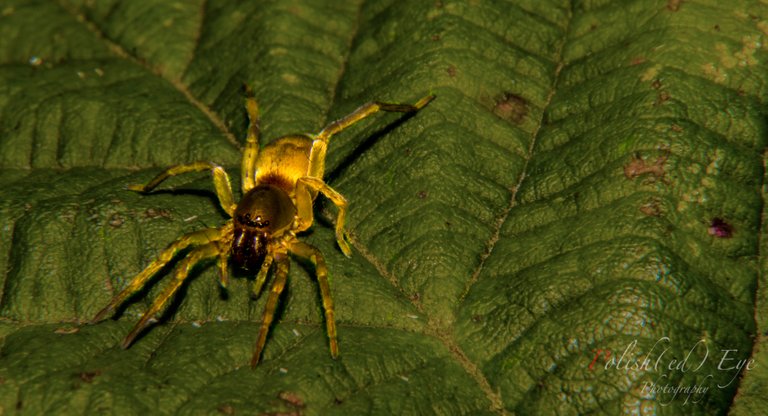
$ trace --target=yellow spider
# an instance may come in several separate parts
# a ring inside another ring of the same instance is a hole
[[[165,306],[187,277],[191,268],[204,259],[217,258],[220,282],[225,289],[228,281],[228,258],[232,258],[234,264],[247,271],[258,272],[252,287],[253,297],[258,296],[274,261],[276,271],[265,309],[251,365],[258,364],[280,295],[285,285],[289,269],[289,253],[309,260],[314,264],[321,294],[332,358],[339,356],[333,306],[324,258],[318,249],[297,239],[296,233],[307,230],[313,223],[313,202],[320,192],[338,207],[335,233],[338,246],[347,257],[352,252],[345,238],[344,225],[347,208],[347,200],[322,180],[328,142],[331,137],[357,122],[379,111],[408,113],[418,111],[433,99],[435,95],[428,95],[413,105],[375,102],[369,102],[348,115],[329,124],[317,134],[300,134],[281,137],[259,150],[259,109],[252,92],[247,88],[246,106],[249,124],[242,164],[242,200],[235,204],[228,174],[216,163],[203,161],[170,167],[144,185],[130,185],[129,190],[148,193],[167,178],[184,173],[210,170],[221,207],[232,218],[221,227],[204,229],[186,234],[172,243],[100,311],[90,322],[96,323],[112,315],[116,308],[138,291],[181,250],[194,246],[177,268],[172,281],[161,293],[122,342],[122,347],[127,349],[137,336]]]

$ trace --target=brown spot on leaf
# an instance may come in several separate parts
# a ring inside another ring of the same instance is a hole
[[[654,104],[656,106],[658,106],[669,100],[671,98],[670,94],[666,91],[660,91]]]
[[[227,415],[233,415],[235,414],[235,410],[233,406],[229,404],[222,404],[217,407],[217,411],[222,414]]]
[[[124,217],[119,214],[120,213],[115,213],[110,217],[109,222],[108,222],[110,226],[114,228],[118,228],[122,226],[125,221]]]
[[[302,398],[298,394],[291,392],[283,391],[278,394],[278,398],[283,401],[295,407],[300,408],[306,407]]]
[[[449,77],[453,78],[456,76],[457,72],[456,67],[452,65],[450,65],[447,69],[447,73]]]
[[[658,79],[654,79],[654,80],[651,84],[651,86],[652,88],[657,90],[661,88],[662,84],[660,80]]]
[[[631,59],[630,64],[631,66],[635,66],[643,63],[646,62],[646,58],[641,56],[638,56]]]
[[[424,190],[421,190],[417,193],[417,197],[420,199],[426,199],[428,195],[428,192]]]
[[[166,209],[162,209],[148,208],[145,212],[144,214],[145,218],[153,219],[155,218],[162,217],[167,219],[171,219],[172,216],[170,212]]]
[[[95,378],[96,377],[102,374],[100,370],[96,370],[94,371],[81,372],[79,375],[80,380],[81,380],[86,383],[92,383]]]
[[[431,40],[434,41],[438,41],[442,38],[441,37],[439,34],[435,34],[431,36]]]
[[[682,132],[683,130],[683,128],[682,127],[678,125],[673,123],[670,127],[672,131],[678,132]]]
[[[662,213],[660,202],[658,199],[654,198],[644,204],[640,207],[640,211],[647,216],[656,217],[660,216]]]
[[[528,113],[527,102],[525,99],[520,96],[510,92],[505,92],[496,102],[493,111],[495,115],[505,120],[511,121],[519,125],[524,120]]]
[[[656,178],[663,179],[665,173],[664,168],[664,164],[668,158],[668,154],[663,154],[656,159],[653,164],[649,164],[643,159],[639,155],[635,155],[624,167],[624,174],[627,179],[632,179],[645,174],[651,174]]]
[[[718,238],[731,238],[734,230],[732,225],[727,222],[723,219],[718,217],[712,219],[709,229],[708,227],[708,234]]]
[[[667,5],[667,9],[673,12],[678,12],[684,0],[668,0]]]

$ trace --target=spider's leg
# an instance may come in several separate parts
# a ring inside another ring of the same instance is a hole
[[[115,310],[120,305],[135,293],[142,289],[149,279],[162,268],[181,250],[191,245],[201,245],[210,243],[221,238],[222,233],[226,232],[227,226],[220,228],[212,228],[195,231],[181,237],[172,243],[160,253],[158,257],[154,260],[139,274],[118,294],[114,297],[108,305],[95,315],[95,316],[90,322],[95,323],[103,320],[110,316]]]
[[[258,105],[254,97],[253,91],[246,85],[246,102],[245,104],[249,119],[249,123],[246,141],[246,146],[244,150],[241,168],[242,180],[242,191],[244,195],[246,193],[255,186],[255,168],[259,150],[259,137],[260,129],[259,124],[260,122]]]
[[[256,278],[253,283],[251,293],[252,298],[257,298],[260,293],[262,288],[264,284],[270,268],[273,262],[273,257],[269,252],[265,258],[263,262],[260,270]]]
[[[228,278],[229,274],[228,269],[228,261],[229,251],[220,251],[218,258],[217,263],[219,274],[219,283],[222,288],[226,289],[228,285]]]
[[[274,316],[274,314],[280,295],[284,288],[289,270],[290,264],[289,258],[285,253],[280,253],[275,256],[277,263],[277,268],[274,282],[273,282],[264,312],[257,342],[251,362],[251,366],[254,367],[258,364],[265,344],[267,335]]]
[[[296,216],[295,232],[299,232],[307,230],[313,223],[313,204],[316,193],[312,191],[308,186],[299,179],[296,184],[295,196]]]
[[[406,104],[375,102],[370,102],[363,105],[348,115],[331,123],[322,130],[315,136],[310,153],[310,162],[308,172],[308,176],[322,178],[324,171],[324,164],[328,141],[331,136],[338,133],[359,121],[372,115],[380,111],[408,113],[417,111],[426,105],[436,97],[433,95],[429,95],[424,97],[413,105]]]
[[[190,252],[188,256],[184,259],[178,267],[171,282],[161,293],[155,300],[150,307],[142,316],[139,321],[125,338],[121,344],[123,348],[127,348],[144,328],[149,325],[151,319],[157,315],[183,283],[193,266],[204,259],[218,256],[225,248],[217,242],[212,242],[197,248]]]
[[[324,258],[319,250],[315,247],[305,243],[296,240],[291,247],[290,251],[297,256],[309,259],[314,264],[321,293],[322,302],[325,316],[327,331],[330,342],[330,350],[331,356],[335,359],[338,355],[337,333],[334,316],[334,307],[329,285],[327,269]]]
[[[328,185],[321,179],[317,177],[306,176],[298,179],[297,183],[302,185],[313,191],[321,193],[331,200],[338,209],[335,232],[338,245],[344,254],[348,257],[352,254],[348,243],[345,238],[345,234],[344,227],[347,209],[347,201],[343,196]]]
[[[220,166],[212,162],[202,161],[186,164],[173,166],[163,171],[150,181],[143,185],[130,185],[128,189],[139,192],[150,192],[163,181],[170,177],[191,172],[199,172],[209,170],[212,172],[215,189],[217,195],[221,206],[228,215],[232,215],[236,206],[234,202],[230,181],[226,171]]]

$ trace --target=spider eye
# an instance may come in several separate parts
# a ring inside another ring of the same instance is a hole
[[[259,228],[267,228],[270,224],[270,220],[263,218],[260,214],[252,218],[250,213],[246,213],[238,217],[239,222],[248,226]]]
[[[257,186],[245,194],[235,210],[234,217],[236,222],[242,226],[266,232],[270,234],[281,233],[293,223],[296,208],[286,191],[273,185],[266,184]]]

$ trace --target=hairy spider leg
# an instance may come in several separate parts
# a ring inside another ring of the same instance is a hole
[[[336,224],[336,236],[339,247],[348,258],[351,254],[351,250],[345,238],[344,226],[347,207],[346,199],[322,180],[328,142],[331,137],[358,122],[380,111],[405,113],[418,111],[434,99],[435,95],[427,95],[413,105],[407,104],[372,102],[363,105],[350,114],[329,124],[317,134],[313,136],[312,146],[310,150],[309,163],[306,176],[299,179],[297,183],[296,198],[296,203],[299,221],[298,226],[298,231],[306,230],[313,222],[312,202],[318,192],[322,193],[332,201],[338,208]]]
[[[417,111],[426,105],[436,97],[433,95],[429,95],[424,97],[413,105],[407,104],[377,102],[377,101],[366,103],[348,115],[329,124],[313,137],[312,147],[310,153],[310,159],[308,172],[308,176],[322,178],[324,171],[324,165],[328,142],[331,136],[340,132],[354,124],[380,111],[408,113]]]
[[[266,279],[274,258],[272,254],[268,253],[265,258],[258,274],[252,285],[251,294],[252,298],[257,298],[261,291]]]
[[[221,238],[221,236],[227,233],[231,233],[231,221],[223,227],[219,228],[210,228],[192,232],[185,235],[173,242],[165,249],[138,275],[118,294],[114,297],[108,305],[99,312],[96,315],[90,322],[95,323],[99,322],[107,318],[114,312],[116,308],[137,292],[143,288],[149,279],[169,262],[179,251],[184,249],[191,245],[196,246],[206,245]]]
[[[229,250],[220,252],[218,258],[217,263],[219,275],[219,280],[220,286],[225,290],[228,286],[228,278],[229,274],[228,270],[228,266]]]
[[[275,275],[275,279],[272,284],[270,292],[264,312],[257,342],[251,362],[251,366],[255,367],[258,363],[260,359],[262,351],[266,342],[266,338],[274,316],[279,297],[285,286],[286,281],[290,266],[290,260],[286,253],[278,253],[274,256],[277,263],[277,269]]]
[[[246,85],[246,101],[245,105],[249,120],[248,132],[246,139],[246,146],[244,150],[241,168],[242,182],[242,191],[244,195],[255,186],[255,168],[259,152],[259,141],[260,125],[259,109],[252,90]]]
[[[328,337],[329,337],[331,355],[335,359],[338,355],[337,331],[334,316],[334,306],[328,279],[328,272],[324,258],[320,250],[313,246],[296,240],[290,248],[291,253],[311,261],[315,267],[316,276],[318,280],[325,317]]]
[[[216,242],[212,242],[194,249],[184,259],[178,267],[171,282],[161,293],[155,300],[150,307],[142,316],[139,321],[125,338],[121,345],[124,348],[128,348],[138,334],[149,325],[151,319],[156,316],[167,303],[187,278],[192,267],[204,259],[218,256],[222,250],[227,250],[226,245]]]
[[[296,183],[296,188],[294,193],[295,197],[296,215],[295,232],[300,232],[309,229],[312,225],[314,220],[313,205],[317,192],[313,192],[300,180],[305,177],[300,177]]]
[[[351,250],[345,236],[344,226],[347,212],[347,202],[346,198],[329,186],[322,179],[315,177],[307,176],[298,179],[297,184],[307,188],[307,189],[316,193],[321,193],[331,200],[338,209],[335,232],[338,245],[347,258],[351,256]],[[304,193],[297,193],[297,198],[299,197]],[[297,231],[303,231],[301,228]]]
[[[221,206],[228,215],[232,216],[236,205],[233,197],[232,190],[229,178],[225,170],[220,166],[214,163],[205,161],[200,161],[187,164],[172,166],[159,174],[149,182],[143,185],[130,185],[127,189],[143,193],[151,191],[162,182],[170,177],[191,172],[199,172],[209,170],[212,172],[215,190]]]

